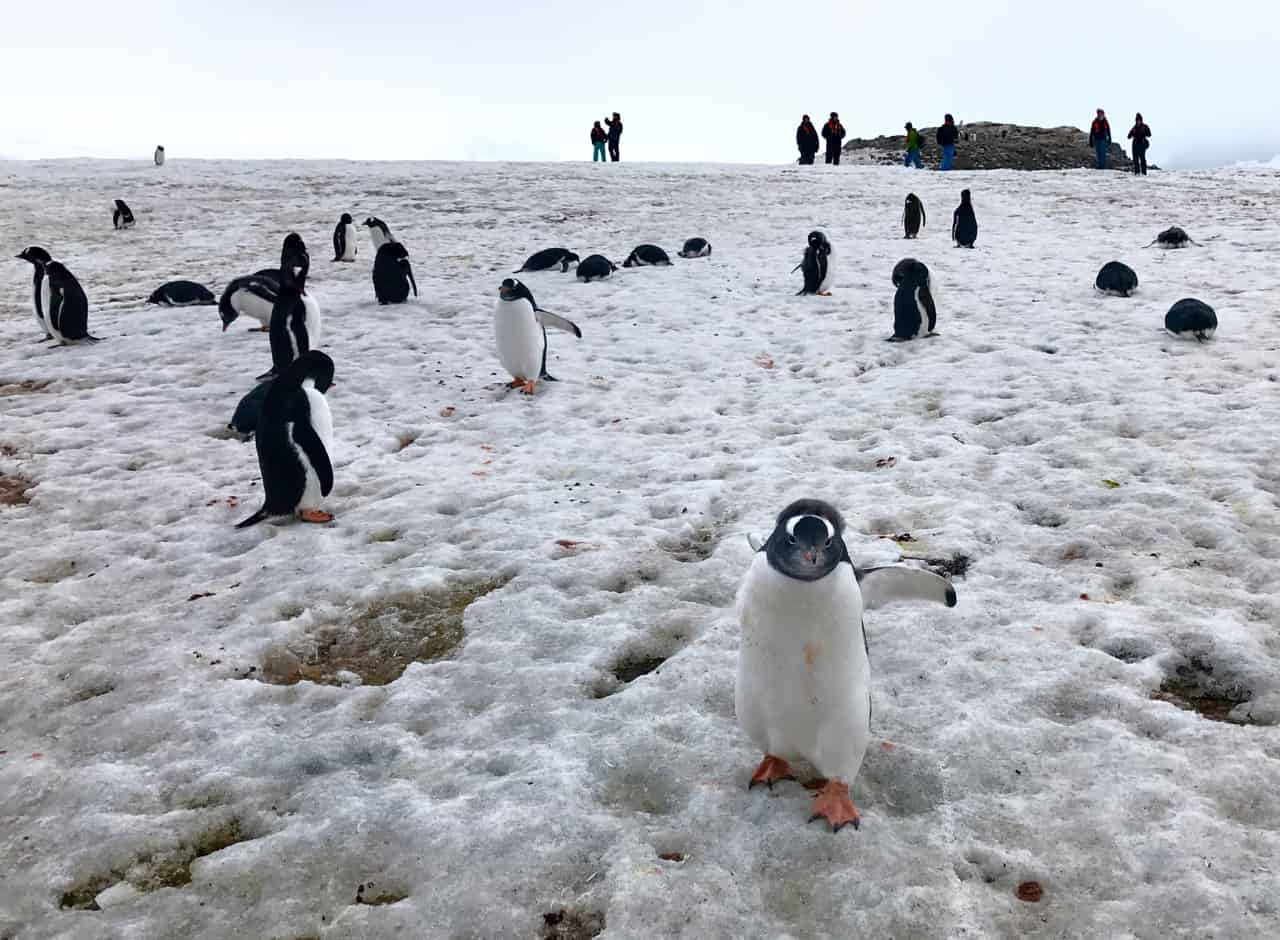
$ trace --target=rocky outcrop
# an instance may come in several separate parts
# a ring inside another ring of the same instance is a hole
[[[1088,132],[1074,127],[1045,128],[987,122],[960,125],[954,169],[999,169],[1040,170],[1090,168],[1094,167],[1094,151],[1088,144]],[[844,162],[880,164],[902,164],[906,145],[905,134],[895,136],[848,140],[844,146]],[[919,129],[926,143],[920,154],[926,166],[937,167],[942,151],[936,142],[934,126]],[[1113,141],[1107,166],[1114,169],[1131,169],[1132,164],[1124,149]],[[1112,126],[1113,134],[1127,133]]]

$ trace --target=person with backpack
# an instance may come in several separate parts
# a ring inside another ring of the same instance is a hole
[[[952,171],[955,153],[955,146],[959,133],[951,114],[945,114],[944,123],[937,129],[936,140],[941,149],[940,171]]]
[[[1106,169],[1106,161],[1111,141],[1111,130],[1103,109],[1099,108],[1091,125],[1089,135],[1089,144],[1095,148],[1096,162],[1096,169],[1101,170]]]
[[[825,155],[827,164],[839,165],[841,153],[841,143],[845,136],[846,132],[839,120],[837,112],[832,111],[828,122],[824,126],[821,135],[826,142],[826,148]]]
[[[1133,165],[1133,171],[1135,175],[1147,175],[1147,168],[1146,153],[1148,149],[1152,130],[1145,123],[1141,113],[1136,113],[1135,124],[1128,134],[1128,138],[1132,139]]]
[[[914,128],[912,123],[908,121],[905,125],[906,135],[906,152],[903,165],[909,167],[913,165],[917,168],[924,168],[920,157],[921,137],[918,131]]]
[[[804,165],[812,165],[819,147],[819,135],[812,123],[809,115],[805,114],[796,132],[796,143],[800,153],[799,164]]]
[[[607,136],[599,120],[596,120],[590,134],[590,138],[593,145],[593,157],[592,162],[606,162],[606,142]]]
[[[614,162],[620,162],[620,140],[623,130],[623,124],[618,112],[613,112],[612,118],[606,118],[604,123],[608,125],[607,141],[610,159]]]

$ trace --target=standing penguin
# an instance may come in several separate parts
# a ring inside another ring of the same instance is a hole
[[[825,501],[802,498],[781,511],[772,534],[758,549],[738,594],[737,605],[742,631],[735,694],[735,712],[744,731],[765,754],[748,787],[795,778],[788,761],[804,758],[828,781],[816,796],[810,820],[824,818],[835,832],[849,823],[858,828],[861,816],[849,797],[849,787],[858,774],[869,741],[871,709],[869,656],[863,612],[897,600],[916,599],[956,606],[956,591],[945,579],[921,569],[897,566],[856,569],[843,540],[844,521],[838,511]]]
[[[114,200],[113,217],[113,227],[118,230],[123,228],[127,229],[133,227],[135,223],[135,219],[128,205],[121,199]]]
[[[63,345],[81,341],[98,342],[99,338],[88,333],[87,325],[88,305],[87,298],[81,286],[72,273],[61,262],[51,261],[44,266],[48,285],[47,305],[45,312],[51,333]]]
[[[291,232],[284,240],[281,261],[281,279],[276,301],[273,306],[269,329],[273,365],[270,371],[260,376],[259,380],[281,375],[290,363],[319,344],[321,327],[319,308],[315,300],[306,294],[306,280],[309,270],[309,254],[300,236]]]
[[[268,331],[274,306],[278,297],[280,273],[278,269],[270,269],[270,274],[262,272],[233,279],[226,287],[219,301],[219,312],[224,332],[241,314],[259,321],[260,326],[254,329],[264,332]]]
[[[919,232],[926,222],[926,215],[924,207],[919,198],[914,193],[910,193],[906,196],[903,219],[905,238],[910,239],[916,238]]]
[[[533,395],[537,380],[558,381],[545,370],[548,344],[546,332],[547,326],[573,333],[576,337],[581,338],[581,331],[573,322],[537,307],[530,290],[520,281],[507,277],[500,286],[498,303],[494,315],[495,340],[499,359],[502,365],[512,376],[509,388],[519,388],[523,394]]]
[[[932,335],[936,325],[936,310],[930,288],[930,274],[926,265],[914,259],[904,259],[894,268],[893,281],[897,289],[894,300],[894,332],[890,342],[901,342],[928,335]]]
[[[392,241],[378,247],[372,272],[375,295],[379,304],[402,304],[408,297],[411,285],[415,298],[418,294],[407,249],[400,242]]]
[[[46,274],[46,265],[53,260],[46,250],[38,246],[29,246],[15,257],[28,262],[34,267],[33,284],[33,304],[35,319],[46,340],[54,338],[48,319],[47,312],[49,305],[49,286]]]
[[[832,249],[830,242],[822,231],[816,230],[809,233],[805,252],[802,261],[793,271],[801,269],[804,279],[804,285],[797,295],[814,294],[822,296],[830,296],[830,287],[833,277],[833,271],[831,259]]]
[[[952,236],[958,246],[969,248],[973,248],[977,238],[978,228],[976,217],[971,201],[970,190],[966,189],[961,192],[961,203],[954,212]]]
[[[369,217],[363,224],[369,228],[369,232],[373,249],[376,252],[382,245],[394,240],[386,223],[376,217]]]
[[[333,237],[334,253],[334,262],[352,262],[356,261],[357,247],[356,231],[352,217],[349,213],[343,213],[335,228]]]
[[[163,145],[160,145],[156,147],[154,154],[154,162],[157,167],[160,167],[164,165],[166,158],[165,149]]]
[[[264,507],[238,524],[237,529],[251,526],[269,517],[295,514],[305,522],[326,523],[333,519],[332,514],[320,509],[322,498],[331,492],[334,479],[332,463],[333,445],[332,415],[324,394],[333,384],[334,364],[324,352],[312,350],[304,353],[286,366],[267,392],[256,427],[255,440],[264,493]]]

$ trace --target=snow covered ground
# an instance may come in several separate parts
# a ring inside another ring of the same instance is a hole
[[[1111,172],[935,174],[891,168],[172,162],[165,166],[84,162],[0,165],[0,223],[8,256],[38,243],[69,265],[89,294],[96,346],[51,349],[33,341],[29,265],[5,261],[0,304],[0,571],[0,937],[28,938],[737,937],[1272,937],[1280,935],[1280,365],[1280,171],[1241,169],[1132,178]],[[860,832],[807,825],[811,794],[798,782],[747,792],[758,755],[734,722],[735,591],[751,557],[747,540],[798,494],[829,498],[850,520],[850,552],[862,563],[924,557],[956,574],[958,607],[899,606],[869,614],[875,739],[851,795],[864,813]],[[261,500],[255,451],[221,430],[270,357],[265,334],[221,329],[214,308],[160,309],[141,302],[162,281],[189,277],[211,286],[274,263],[290,229],[306,238],[338,384],[329,393],[336,429],[334,524],[234,528]],[[532,251],[554,245],[621,258],[645,240],[675,251],[693,234],[711,239],[713,256],[584,285],[557,271],[523,276],[540,304],[578,322],[584,338],[552,332],[551,383],[530,400],[505,389],[491,341],[497,286]],[[374,304],[366,238],[356,265],[330,264],[331,229],[341,212],[382,217],[412,253],[421,299],[399,308]],[[891,346],[892,265],[911,254],[932,267],[940,337]],[[794,297],[806,233],[818,226],[831,237],[838,267],[834,297]],[[1208,345],[1163,334],[1164,311],[1186,295],[1215,306],[1222,326]],[[1127,300],[1094,294],[1094,272],[1114,258],[1138,270],[1141,292]],[[977,251],[950,247],[950,211],[970,186],[981,226]],[[898,218],[908,189],[922,196],[930,220],[919,242],[903,242]],[[1175,223],[1204,246],[1168,254],[1141,247]],[[133,206],[136,230],[111,231],[112,198]],[[1040,901],[1017,897],[1034,880]]]

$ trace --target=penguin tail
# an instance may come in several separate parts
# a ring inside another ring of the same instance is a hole
[[[265,505],[251,516],[236,524],[237,529],[245,528],[253,526],[267,518],[268,513]]]
[[[540,376],[540,380],[550,382],[556,382],[561,381],[552,375],[547,371],[543,370]]]
[[[803,265],[803,263],[800,264],[797,264],[792,270],[792,271],[788,273],[795,273],[795,271],[800,270]]]
[[[1153,241],[1147,245],[1142,247],[1146,248],[1156,244],[1157,239],[1153,239]]]

